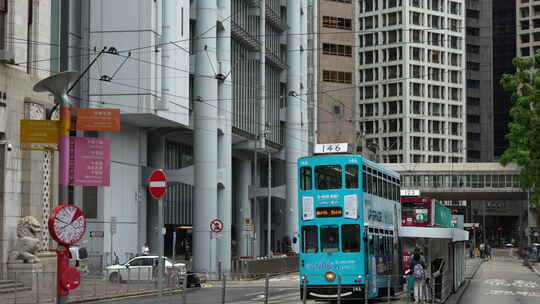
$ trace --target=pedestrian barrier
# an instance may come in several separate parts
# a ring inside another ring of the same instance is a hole
[[[354,304],[374,303],[368,298],[373,295],[378,295],[377,303],[413,303],[414,280],[407,276],[395,275],[371,275],[363,277],[353,274],[335,276],[332,286],[325,285],[312,289],[311,283],[323,281],[314,275],[300,278],[298,273],[285,274],[275,271],[264,273],[239,273],[233,272],[199,273],[169,271],[163,275],[163,292],[158,292],[155,272],[128,268],[118,276],[114,276],[112,270],[91,268],[89,272],[83,274],[80,287],[70,293],[69,303],[80,303],[91,301],[108,304],[112,298],[151,296],[152,302],[163,304],[235,303],[240,304],[315,303],[315,295],[319,295],[318,300],[332,300],[336,303],[343,303],[353,300]],[[9,273],[0,271],[0,304],[43,303],[55,303],[56,285],[56,274],[51,272],[33,272],[29,281],[26,273]],[[448,279],[449,274],[446,270],[439,276],[428,275],[422,284],[418,284],[419,297],[428,303],[443,303],[453,291],[452,280]],[[540,287],[533,285],[522,284],[517,292],[529,295],[540,295]],[[497,293],[507,292],[501,287],[494,286],[490,292]],[[365,293],[366,285],[369,290],[379,286],[376,294]],[[362,283],[356,286],[350,283],[355,281]],[[474,259],[466,262],[478,262]]]

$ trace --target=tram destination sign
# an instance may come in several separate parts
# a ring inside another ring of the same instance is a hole
[[[326,217],[342,217],[343,213],[343,211],[341,207],[320,207],[316,209],[316,216],[319,217],[323,218]]]
[[[327,154],[346,153],[350,153],[348,143],[331,143],[329,144],[316,144],[314,149],[314,153],[317,154]]]

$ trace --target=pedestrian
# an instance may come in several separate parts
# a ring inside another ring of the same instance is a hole
[[[419,248],[415,248],[411,264],[411,270],[415,278],[414,285],[414,302],[417,303],[427,300],[426,287],[426,271],[425,273],[426,266],[425,259],[421,252]]]
[[[492,249],[490,245],[488,244],[490,243],[486,244],[485,249],[485,254],[487,259],[490,260],[491,260],[491,251]]]
[[[142,246],[141,251],[142,255],[149,255],[150,251],[150,249],[148,245],[148,242],[144,242],[146,243]]]
[[[482,243],[480,245],[480,255],[483,260],[485,257],[485,245],[486,244]]]
[[[186,261],[190,261],[190,259],[191,245],[189,240],[186,236],[184,239],[181,244],[184,252],[185,258]]]

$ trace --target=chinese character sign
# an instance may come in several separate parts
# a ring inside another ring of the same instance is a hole
[[[76,128],[77,130],[100,131],[120,131],[120,109],[98,109],[84,108],[80,108],[76,110],[77,116],[77,123]]]
[[[77,137],[72,139],[75,141],[74,148],[74,164],[72,180],[70,184],[74,185],[91,186],[110,186],[110,162],[111,140],[104,138],[93,138]]]

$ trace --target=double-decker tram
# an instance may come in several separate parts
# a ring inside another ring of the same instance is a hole
[[[341,299],[378,298],[397,288],[400,261],[398,232],[401,224],[400,197],[400,178],[398,174],[358,155],[325,154],[302,158],[298,162],[299,185],[300,293],[302,298],[321,300],[338,299],[338,289]],[[324,147],[315,150],[323,151],[329,149]]]

